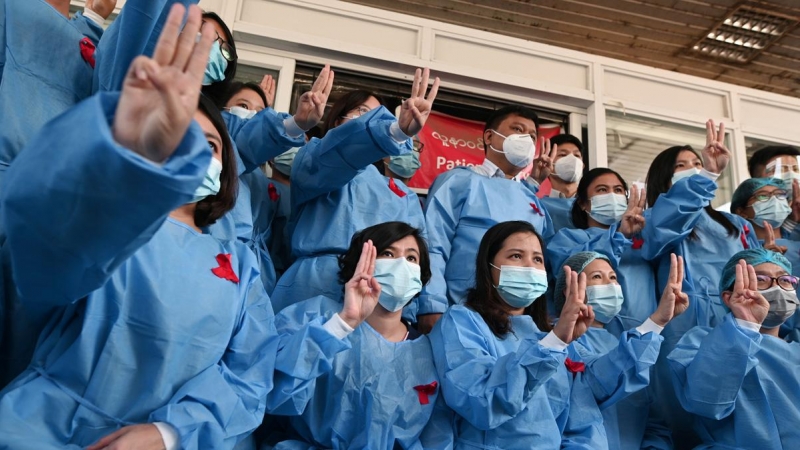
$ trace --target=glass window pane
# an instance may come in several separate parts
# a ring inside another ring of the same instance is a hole
[[[606,130],[609,168],[620,173],[629,185],[636,181],[644,182],[651,163],[659,153],[668,148],[677,145],[691,145],[699,155],[705,145],[705,128],[686,126],[624,114],[614,111],[608,111]],[[719,189],[711,206],[718,207],[730,201],[733,190],[731,170],[730,165],[718,179]],[[730,149],[730,135],[726,135],[726,143]]]

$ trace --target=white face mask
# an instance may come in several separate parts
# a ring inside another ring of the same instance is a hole
[[[771,329],[778,327],[795,314],[799,302],[795,290],[786,291],[778,286],[774,286],[760,292],[770,304],[770,309],[765,319],[762,324],[763,328]]]
[[[531,164],[533,160],[535,151],[535,145],[531,136],[527,134],[514,134],[505,136],[494,130],[490,130],[499,136],[504,138],[503,145],[503,150],[498,150],[489,144],[490,149],[499,153],[504,153],[509,163],[519,168],[524,168]]]
[[[698,175],[701,173],[701,169],[696,168],[692,168],[678,172],[675,172],[671,180],[671,184],[674,185],[678,181],[682,179],[690,177],[694,175]]]
[[[594,220],[604,225],[611,225],[620,221],[627,209],[627,199],[624,195],[613,193],[596,195],[591,198],[591,209],[588,213]]]
[[[570,183],[575,183],[579,182],[583,175],[584,164],[582,160],[573,154],[572,154],[559,158],[555,163],[554,167],[556,176],[565,182]]]
[[[238,106],[234,106],[226,109],[231,114],[245,120],[251,119],[253,117],[258,113],[254,110],[250,110]]]

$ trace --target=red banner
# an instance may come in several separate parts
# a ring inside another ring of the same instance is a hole
[[[424,145],[423,152],[419,155],[422,165],[409,182],[409,187],[421,189],[428,189],[439,174],[458,166],[472,166],[482,164],[485,157],[483,137],[484,123],[466,120],[439,113],[432,112],[423,128],[417,137]],[[549,139],[561,132],[560,125],[548,125],[539,128],[538,135]],[[531,169],[529,165],[522,173],[529,174]],[[537,156],[541,141],[537,141]]]

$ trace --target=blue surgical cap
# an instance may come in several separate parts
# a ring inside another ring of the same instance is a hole
[[[755,248],[738,252],[726,263],[722,271],[719,284],[719,293],[726,291],[730,291],[734,285],[736,272],[735,268],[740,260],[744,260],[748,265],[756,266],[765,263],[772,263],[777,265],[791,275],[792,268],[791,263],[784,256],[779,253],[762,248]]]
[[[746,207],[748,200],[753,196],[755,192],[766,186],[774,186],[781,189],[785,189],[783,180],[776,178],[751,178],[741,183],[736,189],[733,194],[730,209],[731,213],[736,213],[737,209]]]
[[[558,272],[558,276],[555,287],[554,296],[554,304],[557,314],[560,314],[566,299],[564,293],[566,286],[566,275],[563,266],[567,266],[574,271],[580,274],[591,262],[597,259],[603,259],[611,264],[610,259],[604,255],[600,253],[589,251],[575,253],[568,258],[561,267],[557,268]]]

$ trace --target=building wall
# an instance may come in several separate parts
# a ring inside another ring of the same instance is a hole
[[[730,146],[734,153],[729,182],[733,187],[748,177],[745,151],[748,139],[800,145],[800,99],[783,96],[495,34],[333,0],[201,0],[200,6],[218,12],[234,31],[241,63],[280,71],[276,109],[288,109],[295,62],[302,61],[410,80],[415,67],[430,67],[442,80],[443,87],[557,109],[570,113],[570,132],[580,137],[580,125],[589,127],[590,167],[615,165],[617,148],[609,149],[612,134],[607,119],[616,124],[629,118],[636,123],[663,124],[667,139],[675,126],[702,138],[706,119],[725,122]],[[72,1],[77,6],[84,2]]]

